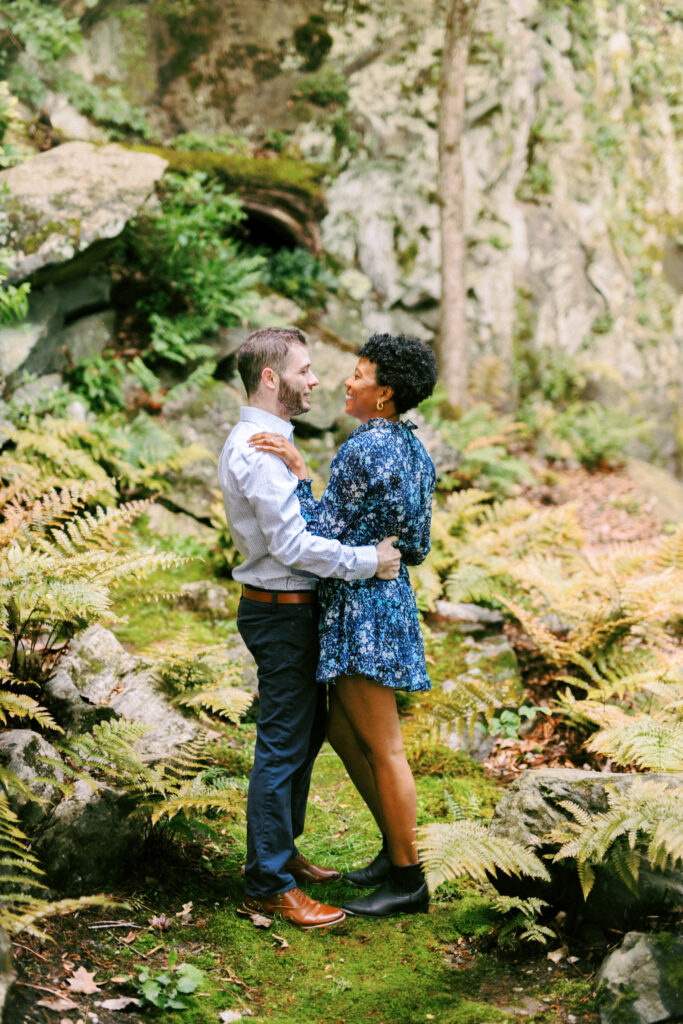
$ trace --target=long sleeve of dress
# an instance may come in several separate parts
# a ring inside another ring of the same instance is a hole
[[[404,542],[401,538],[397,546],[401,552],[403,563],[407,565],[419,565],[424,561],[431,549],[431,530],[432,502],[430,493],[424,509],[424,513],[420,531],[415,533],[414,543]]]
[[[329,482],[320,501],[315,501],[309,480],[299,481],[296,492],[303,516],[311,533],[330,539],[337,539],[348,527],[361,510],[370,483],[369,474],[362,454],[348,444],[343,446],[332,461]]]

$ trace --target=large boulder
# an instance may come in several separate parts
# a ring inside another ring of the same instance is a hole
[[[73,643],[69,655],[62,660],[59,671],[69,678],[79,695],[90,703],[145,726],[147,730],[140,745],[142,755],[146,760],[155,761],[173,754],[182,745],[198,735],[199,725],[171,707],[156,688],[151,671],[137,658],[127,653],[113,634],[100,625],[94,625],[85,630]]]
[[[141,849],[147,817],[138,807],[138,799],[123,791],[82,779],[76,783],[71,794],[59,804],[46,826],[35,839],[34,847],[45,869],[48,883],[61,893],[74,896],[92,892],[126,878],[129,866]]]
[[[7,768],[30,789],[33,799],[20,791],[12,794],[12,806],[24,827],[31,828],[42,822],[61,797],[62,792],[57,783],[62,782],[65,777],[58,763],[60,759],[57,750],[40,735],[28,729],[13,729],[0,734],[0,759],[5,759]]]
[[[664,912],[683,906],[683,870],[653,870],[645,860],[641,865],[635,893],[614,873],[599,864],[595,868],[595,884],[584,902],[575,864],[571,861],[554,863],[549,859],[546,864],[551,874],[551,882],[498,879],[496,884],[508,891],[526,895],[536,895],[548,901],[555,909],[564,908],[574,922],[581,919],[603,927],[625,928],[635,925],[648,915]],[[622,792],[645,779],[643,775],[585,771],[576,769],[547,769],[525,772],[508,790],[495,809],[490,828],[521,846],[530,847],[540,856],[553,854],[558,848],[546,838],[551,830],[573,819],[562,803],[568,800],[590,815],[605,812],[609,807],[606,789],[607,784]],[[666,782],[670,787],[683,788],[683,773],[648,773],[647,781]]]
[[[672,935],[665,933],[647,935],[641,932],[629,932],[618,947],[605,959],[598,974],[598,994],[601,1024],[670,1024],[683,1020],[683,985],[681,981],[681,966],[683,962],[683,935]]]
[[[8,268],[10,281],[23,280],[45,265],[65,262],[100,239],[110,239],[119,235],[129,219],[133,218],[151,195],[156,182],[162,175],[168,163],[158,155],[132,152],[114,143],[99,147],[89,142],[69,142],[42,153],[14,167],[0,172],[0,189],[8,189],[2,207],[8,219],[9,242],[11,249]]]

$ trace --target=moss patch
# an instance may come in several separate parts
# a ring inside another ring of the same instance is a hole
[[[284,157],[269,159],[221,153],[187,152],[161,147],[136,146],[129,148],[139,152],[152,152],[168,161],[168,170],[187,175],[201,170],[222,181],[227,188],[239,194],[251,189],[280,189],[306,199],[314,216],[322,216],[326,209],[323,193],[320,183],[327,170],[322,166]]]

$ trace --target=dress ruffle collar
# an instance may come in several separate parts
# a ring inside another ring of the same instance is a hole
[[[417,430],[417,425],[409,419],[401,420],[395,423],[384,417],[373,417],[363,424],[361,424],[351,433],[350,437],[353,437],[367,430],[382,427],[395,429],[400,428],[411,430]]]

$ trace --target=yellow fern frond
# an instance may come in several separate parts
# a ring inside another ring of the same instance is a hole
[[[600,729],[586,744],[588,750],[605,755],[622,765],[636,764],[640,768],[655,771],[683,771],[683,723],[667,720],[660,721],[648,715],[625,715],[621,721],[607,728]]]
[[[520,847],[518,843],[496,834],[483,824],[465,819],[448,824],[434,823],[418,829],[419,847],[428,870],[428,883],[431,889],[436,889],[443,882],[467,875],[480,882],[486,881],[488,875],[501,871],[506,874],[525,875],[550,880],[547,870],[533,851]]]
[[[211,687],[193,691],[176,699],[175,703],[185,707],[200,708],[205,708],[214,714],[224,717],[236,724],[253,703],[253,695],[221,682]]]

